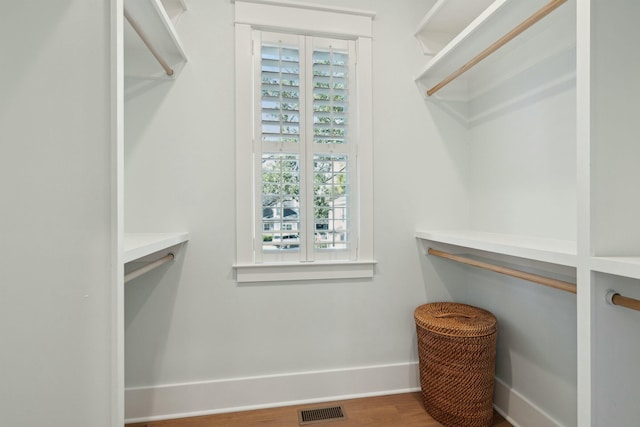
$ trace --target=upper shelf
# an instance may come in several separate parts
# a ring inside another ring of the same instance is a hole
[[[188,241],[189,237],[188,232],[179,232],[177,233],[125,233],[124,240],[124,262],[126,263],[140,259],[152,254],[159,252]]]
[[[417,238],[434,242],[442,243],[489,252],[572,267],[577,266],[576,243],[571,241],[522,236],[518,236],[465,230],[448,230],[444,231],[421,231],[416,233]]]
[[[167,14],[171,20],[174,25],[176,24],[180,17],[187,9],[186,0],[160,0]]]
[[[458,11],[466,9],[483,9],[479,15],[463,28],[428,62],[415,79],[418,86],[426,98],[426,91],[433,88],[457,70],[464,69],[463,74],[432,97],[436,99],[467,102],[508,79],[525,72],[543,59],[551,57],[575,46],[575,0],[569,0],[566,4],[556,3],[560,0],[495,0],[490,5],[474,0],[450,0],[452,6],[446,6],[450,2],[443,2],[441,8],[451,8],[455,2]],[[508,34],[520,29],[524,29],[510,41],[491,54],[490,58],[482,59],[469,67],[469,63]],[[422,22],[426,21],[425,30],[416,34],[420,39],[429,27],[429,21],[436,19],[437,14],[430,18],[431,11]],[[452,19],[451,28],[459,28],[460,23]],[[529,28],[524,24],[532,21],[536,23]],[[443,20],[452,13],[442,13]],[[531,20],[536,16],[540,16],[539,20]],[[431,42],[438,43],[437,37]],[[546,9],[551,12],[542,14]],[[445,27],[444,23],[438,26]]]
[[[416,30],[415,35],[424,53],[431,55],[435,55],[489,6],[495,1],[493,0],[438,0],[427,13]]]
[[[184,0],[124,0],[124,7],[130,16],[138,25],[157,52],[173,71],[172,77],[176,76],[187,61],[187,57],[173,25],[186,8]],[[168,75],[136,32],[130,23],[124,22],[124,67],[125,75],[129,77],[150,78],[168,78]]]

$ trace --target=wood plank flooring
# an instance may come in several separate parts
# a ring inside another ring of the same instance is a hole
[[[267,427],[299,427],[298,410],[303,409],[310,409],[335,405],[342,405],[347,416],[347,420],[340,420],[310,424],[311,427],[420,427],[443,427],[431,418],[423,408],[420,392],[410,393],[313,404],[239,412],[162,421],[158,421],[128,424],[127,427],[250,427],[254,426]],[[509,423],[498,414],[494,413],[493,427],[512,427]]]

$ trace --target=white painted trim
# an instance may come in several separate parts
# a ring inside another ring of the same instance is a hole
[[[196,416],[256,409],[304,404],[420,391],[418,362],[405,363],[321,371],[316,371],[210,381],[134,388],[127,389],[125,393],[126,406],[126,422],[130,423]]]
[[[111,325],[111,419],[109,424],[113,427],[118,427],[124,425],[124,403],[125,373],[124,347],[125,337],[124,290],[124,106],[124,35],[123,0],[110,0],[110,86],[111,170],[111,301],[110,305]]]
[[[236,124],[236,262],[234,266],[237,282],[260,282],[367,278],[374,275],[373,236],[373,163],[372,98],[372,14],[356,14],[342,13],[340,8],[309,7],[287,1],[275,1],[235,0]],[[359,213],[357,236],[357,257],[349,262],[341,260],[334,262],[326,260],[311,262],[286,263],[284,259],[273,263],[262,262],[260,243],[253,240],[260,224],[259,219],[254,217],[254,190],[252,162],[259,161],[253,154],[254,135],[253,129],[245,125],[260,118],[253,110],[253,95],[251,91],[257,82],[252,79],[253,52],[256,48],[252,39],[252,28],[285,32],[302,28],[303,34],[331,34],[340,39],[356,39],[357,109],[354,132],[357,137],[357,209]]]
[[[343,10],[339,8],[330,8],[309,5],[305,6],[299,3],[276,1],[253,1],[235,0],[235,24],[249,24],[253,28],[268,29],[274,31],[302,31],[307,35],[333,35],[351,38],[366,37],[372,37],[372,13],[362,13],[354,14],[354,10]]]
[[[376,12],[358,9],[350,8],[329,6],[321,4],[301,3],[285,0],[231,0],[232,3],[241,2],[270,5],[273,6],[284,6],[318,11],[333,12],[338,12],[338,13],[355,15],[368,17],[372,19],[376,17]]]
[[[576,131],[577,147],[576,151],[577,179],[577,250],[578,256],[577,279],[577,424],[582,427],[590,427],[594,424],[595,416],[594,388],[595,382],[592,378],[596,364],[594,360],[594,331],[596,322],[594,320],[595,288],[589,262],[593,254],[592,243],[592,227],[596,224],[592,215],[593,210],[591,174],[592,160],[591,132],[592,126],[591,107],[592,63],[598,60],[592,57],[592,47],[591,34],[592,30],[591,1],[576,1],[577,38],[576,59]]]
[[[232,267],[236,270],[236,279],[238,283],[249,282],[263,282],[286,281],[309,280],[351,279],[356,278],[368,278],[373,277],[376,260],[370,261],[330,261],[308,262],[284,263],[244,264],[237,264]]]
[[[358,260],[374,259],[374,203],[373,196],[374,174],[373,143],[374,139],[373,130],[373,52],[372,39],[362,38],[357,41],[358,61],[356,66],[357,78],[357,101],[358,107],[357,130],[358,154],[357,160],[358,178],[358,211],[359,215],[358,224]]]
[[[239,264],[254,263],[253,238],[254,229],[251,225],[253,221],[253,163],[252,145],[253,141],[253,126],[247,126],[247,123],[252,123],[253,117],[252,101],[253,97],[253,58],[251,54],[253,46],[251,25],[235,24],[235,71],[236,75],[235,98],[236,171],[236,259]]]
[[[515,427],[525,426],[548,427],[561,427],[562,425],[541,409],[518,392],[499,379],[495,377],[494,388],[494,408]]]
[[[288,406],[420,391],[418,362],[342,369],[281,374],[154,386],[129,388],[125,390],[126,423],[144,422]],[[494,408],[514,426],[559,427],[564,426],[500,379],[496,378],[494,388]]]

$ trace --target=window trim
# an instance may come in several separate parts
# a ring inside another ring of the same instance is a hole
[[[356,9],[336,7],[307,3],[299,3],[283,0],[235,0],[235,24],[247,24],[256,29],[263,29],[273,31],[286,31],[301,32],[306,35],[322,35],[355,39],[359,37],[372,38],[372,20],[376,17],[374,12]]]
[[[264,282],[298,280],[366,278],[373,276],[375,263],[373,256],[373,215],[372,98],[372,20],[375,14],[371,12],[342,8],[332,8],[318,5],[294,3],[280,0],[236,0],[235,36],[236,94],[236,262],[234,266],[237,282]],[[358,138],[358,225],[357,260],[346,260],[303,262],[259,263],[254,260],[254,212],[253,151],[252,147],[253,133],[253,47],[252,32],[256,29],[278,32],[300,32],[309,35],[356,40],[357,61],[356,72],[358,84],[355,96],[359,108],[356,123]]]

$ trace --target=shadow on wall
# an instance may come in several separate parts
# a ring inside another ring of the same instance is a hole
[[[520,395],[558,420],[563,420],[570,425],[577,407],[576,389],[577,385],[576,299],[574,294],[486,271],[473,269],[473,282],[469,284],[469,303],[492,311],[498,320],[498,336],[496,366],[496,378],[509,388]]]
[[[424,244],[420,239],[416,239],[416,246],[417,252],[421,258],[420,263],[424,285],[426,299],[423,303],[443,301],[448,302],[460,302],[465,303],[467,299],[467,284],[468,278],[467,269],[433,256],[429,256],[426,252],[429,246]]]
[[[172,262],[163,265],[131,281],[125,285],[125,354],[125,377],[135,378],[148,384],[152,384],[163,364],[161,358],[165,351],[174,317],[174,306],[177,300],[178,289],[183,268],[184,254],[188,246],[184,245],[176,254],[176,259]],[[129,339],[136,339],[135,345],[128,344]],[[126,352],[126,349],[135,349],[135,352]],[[135,375],[126,374],[135,369]],[[127,388],[138,384],[126,384]]]
[[[528,106],[549,97],[575,88],[575,65],[576,57],[575,44],[566,48],[535,63],[529,64],[525,67],[517,68],[509,74],[499,74],[501,80],[491,82],[472,92],[466,94],[466,85],[452,83],[451,93],[447,93],[447,88],[425,100],[427,107],[436,109],[446,113],[460,124],[466,127],[471,127],[497,118],[503,115]],[[465,93],[461,95],[459,86],[464,86]]]

